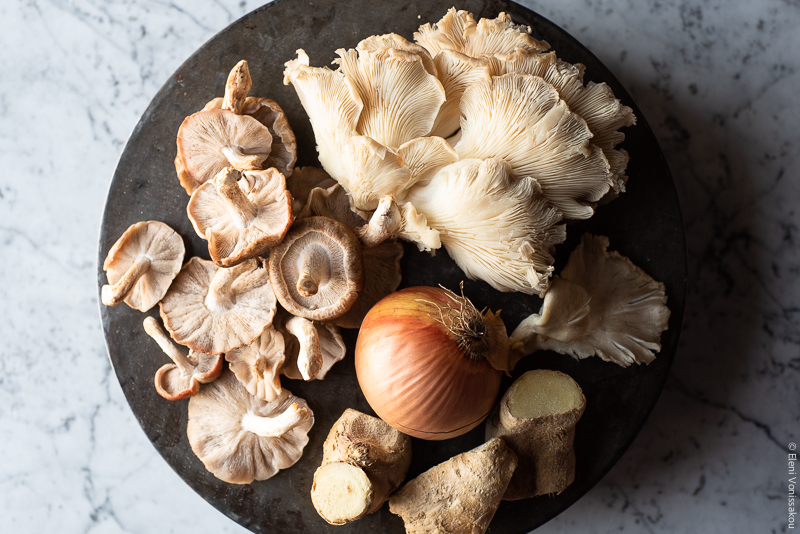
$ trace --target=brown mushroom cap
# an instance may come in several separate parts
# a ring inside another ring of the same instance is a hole
[[[293,201],[293,212],[296,214],[300,213],[307,201],[310,193],[314,188],[321,188],[326,189],[338,183],[321,168],[309,166],[295,168],[291,176],[286,178],[287,188],[292,195]]]
[[[290,230],[282,243],[270,252],[270,279],[276,295],[282,306],[292,314],[314,320],[325,321],[341,316],[353,305],[363,287],[364,275],[361,245],[354,233],[340,222],[324,217],[311,217],[297,222]]]
[[[218,380],[203,389],[189,401],[187,435],[192,450],[214,476],[228,483],[248,484],[256,480],[264,480],[273,476],[281,469],[286,469],[298,461],[308,440],[307,434],[314,422],[314,417],[304,400],[294,396],[286,390],[273,402],[265,402],[250,394],[230,371],[224,371]]]
[[[111,248],[102,267],[107,273],[109,285],[103,286],[101,298],[106,306],[113,306],[124,300],[130,307],[144,312],[153,307],[164,296],[173,280],[180,271],[185,251],[183,240],[171,227],[159,221],[142,221],[134,224],[128,228]]]
[[[220,171],[213,180],[202,185],[193,193],[186,211],[197,233],[209,242],[209,252],[212,259],[218,266],[229,267],[256,256],[264,254],[283,239],[293,220],[291,194],[286,190],[284,176],[274,168],[258,171],[239,171],[230,167]]]
[[[363,288],[353,306],[342,316],[332,320],[328,323],[344,328],[359,328],[366,314],[379,300],[395,291],[401,282],[400,260],[404,252],[403,245],[396,239],[392,238],[383,241],[376,246],[362,249],[365,279]],[[309,194],[307,202],[302,212],[298,215],[298,219],[314,216],[325,216],[341,222],[354,231],[367,225],[367,220],[356,212],[349,197],[341,185],[337,184],[327,189],[316,188]]]
[[[176,163],[181,183],[190,195],[195,189],[212,178],[223,169],[230,166],[242,170],[259,170],[271,152],[272,138],[268,128],[251,116],[239,115],[224,109],[212,109],[193,114],[186,118],[181,125],[177,138],[178,156]]]
[[[221,355],[212,356],[190,350],[187,356],[173,344],[154,318],[148,316],[143,323],[146,333],[157,342],[163,352],[173,360],[174,364],[166,364],[159,369],[155,375],[154,384],[157,391],[165,399],[173,401],[180,400],[197,394],[200,385],[214,381],[221,373],[223,360]]]
[[[274,326],[267,327],[264,331],[253,343],[227,352],[224,357],[230,364],[230,369],[250,393],[260,399],[269,402],[273,401],[279,397],[282,391],[279,376],[285,360],[285,350],[284,337],[281,332],[275,329]]]
[[[160,304],[160,312],[166,328],[176,341],[194,350],[211,354],[219,354],[252,343],[272,321],[277,307],[275,296],[269,282],[269,275],[264,259],[254,258],[227,269],[218,268],[213,262],[194,257],[184,267]]]
[[[262,165],[263,168],[275,168],[285,176],[288,177],[292,174],[296,160],[297,150],[296,138],[281,107],[273,100],[267,98],[247,97],[242,105],[240,114],[252,117],[267,128],[272,136],[271,149],[267,158]],[[203,111],[211,109],[222,109],[224,97],[217,97],[209,102],[203,109]]]

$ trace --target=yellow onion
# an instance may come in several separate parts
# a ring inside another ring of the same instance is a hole
[[[398,430],[412,436],[432,440],[440,440],[464,434],[484,420],[494,405],[499,389],[502,370],[508,370],[508,338],[502,321],[490,311],[484,315],[475,308],[469,300],[443,288],[413,287],[396,292],[379,301],[367,314],[360,329],[355,352],[355,364],[359,384],[369,404],[382,419]]]

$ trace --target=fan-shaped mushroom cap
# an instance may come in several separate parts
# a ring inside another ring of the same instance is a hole
[[[583,119],[571,112],[556,90],[541,78],[513,73],[498,77],[493,77],[491,83],[478,82],[466,90],[461,101],[461,110],[463,115],[462,136],[455,149],[461,159],[499,157],[509,162],[514,177],[531,177],[537,180],[549,202],[560,210],[567,219],[588,219],[595,210],[585,203],[598,201],[610,188],[611,176],[609,165],[600,148],[590,144],[592,135]]]
[[[104,305],[113,306],[123,301],[132,308],[144,312],[153,307],[166,293],[169,287],[181,268],[185,251],[183,240],[171,227],[159,221],[142,221],[134,224],[128,228],[110,249],[102,267],[107,274],[109,284],[103,286],[100,296]]]
[[[179,176],[181,183],[190,195],[195,189],[229,166],[242,170],[259,170],[271,152],[272,136],[267,128],[252,117],[237,114],[224,109],[211,109],[188,116],[181,125],[177,136],[178,156],[180,161]]]
[[[434,57],[443,50],[454,50],[472,57],[487,57],[497,53],[510,53],[517,49],[533,51],[544,51],[550,47],[546,41],[538,41],[529,35],[531,29],[527,26],[513,24],[510,16],[503,12],[494,19],[482,18],[477,24],[471,14],[466,11],[451,8],[439,22],[432,25],[430,23],[420,26],[419,31],[414,33],[414,39]]]
[[[185,265],[160,304],[160,313],[165,326],[176,341],[194,350],[211,354],[219,354],[252,343],[272,321],[277,307],[277,303],[271,286],[265,260],[254,258],[230,268],[218,268],[213,262],[194,257]]]
[[[469,277],[482,279],[500,291],[518,291],[530,294],[543,294],[547,289],[554,259],[551,254],[553,246],[565,239],[564,225],[557,225],[561,218],[559,212],[548,205],[536,180],[530,177],[512,178],[509,165],[501,159],[492,158],[484,161],[467,159],[445,167],[437,173],[428,185],[413,188],[408,195],[408,201],[427,217],[427,224],[438,231],[442,242],[450,255]]]
[[[557,58],[554,52],[544,54],[518,49],[508,54],[497,54],[490,59],[492,75],[498,76],[513,72],[539,76],[556,88],[560,96],[567,104],[570,110],[585,120],[592,135],[592,144],[601,148],[610,164],[613,191],[616,195],[624,190],[624,185],[627,178],[624,173],[629,158],[624,150],[615,150],[615,146],[624,140],[624,134],[617,130],[635,124],[636,120],[630,107],[622,105],[607,84],[583,83],[584,68],[582,64],[573,65]]]
[[[256,480],[265,480],[275,475],[279,470],[288,468],[298,461],[308,440],[307,434],[314,422],[314,417],[304,400],[294,396],[286,390],[273,402],[265,402],[250,394],[230,371],[225,371],[219,379],[205,387],[189,401],[187,435],[192,450],[214,476],[228,483],[248,484]]]
[[[297,150],[296,138],[282,109],[275,101],[267,98],[247,97],[241,107],[240,114],[252,117],[267,128],[272,136],[272,141],[269,156],[262,164],[262,168],[275,168],[287,178],[292,174],[296,160]],[[224,97],[217,97],[209,102],[202,110],[219,109],[223,108]]]
[[[270,279],[276,295],[282,306],[292,314],[314,320],[325,321],[341,316],[353,305],[363,287],[364,280],[363,263],[360,243],[355,235],[342,223],[323,217],[310,217],[297,222],[290,230],[282,243],[270,252]]]
[[[292,209],[294,214],[299,214],[305,205],[312,190],[316,188],[321,188],[326,189],[338,183],[330,175],[321,168],[310,166],[300,167],[295,168],[291,176],[287,178],[286,182],[287,188],[291,194],[293,199]]]
[[[239,171],[231,167],[221,170],[213,180],[202,185],[193,193],[186,211],[197,233],[209,242],[209,254],[216,264],[222,267],[230,267],[250,258],[264,254],[282,240],[293,220],[291,194],[286,190],[284,176],[274,168],[258,171]]]
[[[280,371],[288,378],[302,380],[322,380],[334,364],[343,359],[346,353],[346,347],[340,333],[339,328],[330,324],[313,321],[304,318],[293,316],[284,310],[279,310],[275,323],[275,327],[284,334],[286,342],[286,360]]]
[[[394,238],[388,238],[375,246],[362,248],[365,280],[363,288],[353,306],[343,315],[328,322],[343,328],[359,328],[366,314],[379,300],[395,291],[401,282],[400,260],[404,252],[402,244]],[[342,223],[355,232],[368,227],[367,220],[356,212],[350,203],[350,199],[340,184],[326,189],[317,188],[311,191],[308,202],[302,212],[298,215],[298,219],[314,216],[329,217]],[[387,201],[387,216],[392,219],[397,215],[391,208],[393,202]],[[367,229],[364,233],[368,238],[384,231],[380,229],[373,233]],[[381,213],[377,211],[372,217],[381,218]],[[394,221],[389,226],[394,229]],[[374,221],[371,217],[369,225]]]
[[[252,343],[239,348],[228,351],[225,355],[225,359],[229,362],[231,370],[239,381],[243,384],[249,393],[262,400],[270,402],[278,398],[282,391],[279,376],[285,360],[285,346],[283,334],[275,329],[274,323],[263,331],[261,335]]]
[[[162,350],[175,363],[162,366],[156,373],[154,382],[157,392],[163,397],[170,401],[180,400],[197,394],[200,385],[214,381],[222,371],[223,365],[223,359],[221,355],[212,356],[190,350],[188,355],[184,353],[174,345],[155,319],[147,316],[142,324],[147,334],[156,341]]]
[[[666,305],[665,286],[651,278],[623,255],[607,251],[608,237],[585,234],[579,246],[571,255],[559,279],[554,280],[553,288],[546,294],[542,312],[523,321],[510,337],[516,351],[551,350],[580,359],[595,355],[623,366],[633,363],[649,363],[655,359],[653,352],[660,351],[660,334],[667,329],[670,312]],[[577,284],[582,290],[574,289]]]

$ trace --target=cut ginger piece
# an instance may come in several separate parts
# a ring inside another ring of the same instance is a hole
[[[312,503],[321,517],[331,524],[339,525],[354,521],[379,509],[391,494],[404,480],[411,461],[411,440],[408,436],[399,432],[381,420],[348,408],[332,427],[323,446],[323,462],[315,473],[311,493]]]
[[[486,438],[502,437],[516,454],[519,464],[503,497],[504,500],[515,500],[553,493],[560,493],[575,480],[575,455],[573,447],[575,427],[585,408],[586,401],[581,389],[575,381],[567,375],[558,371],[546,370],[528,371],[514,382],[501,400],[498,410],[486,422]]]
[[[485,534],[517,465],[517,457],[502,439],[495,438],[474,449],[455,456],[423,473],[409,482],[388,500],[391,513],[402,516],[407,534]]]

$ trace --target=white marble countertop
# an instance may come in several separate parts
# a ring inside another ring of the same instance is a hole
[[[625,85],[655,131],[672,170],[684,211],[690,264],[690,285],[682,344],[666,388],[641,434],[605,479],[570,509],[537,531],[546,534],[625,532],[676,533],[788,532],[788,445],[798,440],[800,412],[800,253],[797,209],[800,205],[800,174],[795,166],[800,149],[800,110],[796,96],[800,63],[800,7],[796,1],[650,0],[565,0],[524,2],[571,33],[597,55]],[[155,451],[133,417],[107,359],[99,320],[95,274],[96,241],[105,194],[124,142],[159,87],[198,46],[257,4],[252,0],[31,0],[0,5],[0,264],[0,371],[0,532],[246,532],[187,487]]]

